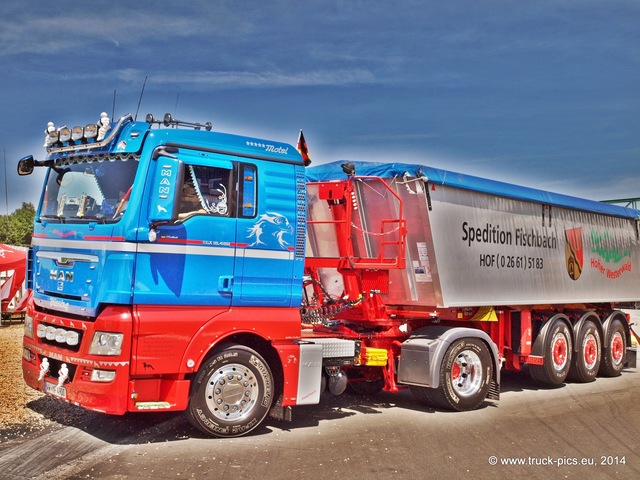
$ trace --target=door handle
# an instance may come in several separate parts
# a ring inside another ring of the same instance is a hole
[[[232,293],[233,285],[233,276],[220,276],[218,280],[218,291],[223,294],[225,293],[229,294]]]

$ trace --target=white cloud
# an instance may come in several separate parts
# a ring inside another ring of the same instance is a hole
[[[96,9],[82,9],[66,8],[64,14],[56,13],[49,15],[41,11],[29,11],[29,4],[25,4],[25,11],[15,12],[13,16],[0,16],[0,56],[28,54],[70,54],[76,51],[93,51],[98,57],[101,53],[101,46],[136,46],[168,41],[172,39],[206,36],[211,39],[228,35],[248,32],[251,26],[240,17],[224,13],[212,3],[209,9],[196,15],[187,11],[174,12],[163,9],[146,9],[141,6],[136,9],[113,5],[105,5],[105,9],[99,13]]]
[[[283,72],[219,71],[155,72],[150,75],[139,69],[130,68],[107,72],[97,72],[93,73],[80,71],[55,73],[49,73],[50,77],[64,80],[70,82],[84,82],[98,80],[106,78],[111,79],[116,78],[120,81],[138,88],[148,75],[148,86],[152,89],[158,87],[165,90],[168,86],[194,90],[217,88],[244,88],[249,87],[264,88],[341,85],[369,84],[377,82],[375,75],[368,70],[359,68],[349,69],[321,70],[298,72]]]
[[[373,73],[364,69],[341,69],[337,70],[321,70],[292,73],[284,72],[263,72],[259,73],[246,71],[209,71],[195,72],[163,73],[155,74],[151,80],[155,83],[177,85],[190,85],[196,87],[200,85],[209,87],[213,86],[222,87],[286,87],[336,85],[346,85],[351,84],[374,83],[376,79]]]

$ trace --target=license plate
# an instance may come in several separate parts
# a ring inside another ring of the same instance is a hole
[[[49,394],[62,398],[66,399],[66,388],[62,386],[58,386],[58,385],[45,382],[45,386],[44,391]]]

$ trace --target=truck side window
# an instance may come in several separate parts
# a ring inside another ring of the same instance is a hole
[[[257,192],[256,171],[256,167],[252,165],[242,165],[240,178],[241,180],[241,212],[240,216],[246,218],[251,218],[256,216],[257,208]]]
[[[223,168],[194,165],[186,165],[185,174],[182,190],[182,194],[179,212],[179,218],[185,218],[197,214],[204,214],[229,217],[235,215],[231,202],[235,197],[232,170]]]

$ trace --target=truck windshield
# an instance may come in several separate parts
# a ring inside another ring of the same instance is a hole
[[[94,221],[105,223],[117,222],[126,210],[133,182],[138,165],[138,157],[132,155],[84,157],[81,162],[58,165],[50,168],[40,211],[40,219],[65,223],[80,223]]]

